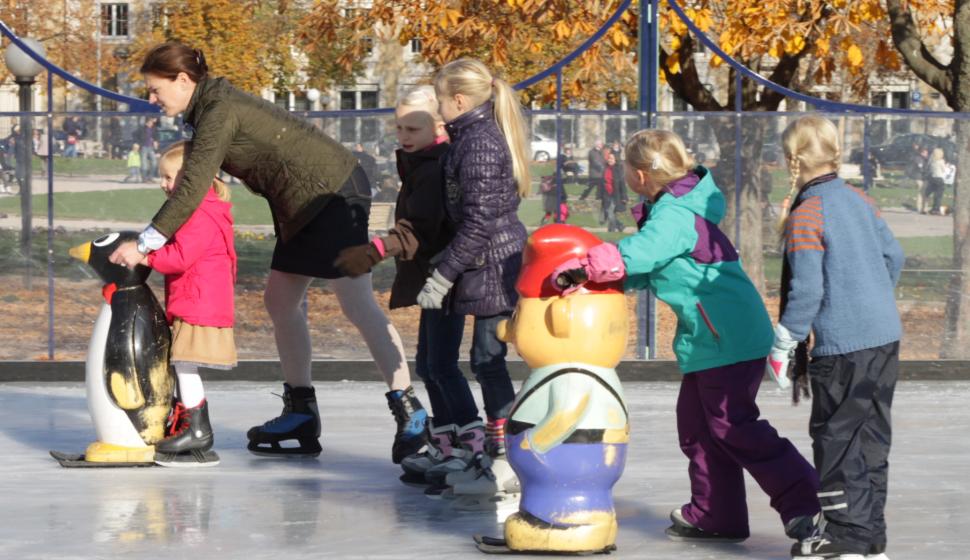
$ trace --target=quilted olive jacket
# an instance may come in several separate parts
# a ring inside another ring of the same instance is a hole
[[[273,215],[278,234],[285,242],[308,223],[333,197],[350,175],[357,163],[351,152],[309,123],[268,102],[237,89],[223,78],[208,78],[198,83],[184,115],[184,122],[194,129],[192,146],[185,159],[182,182],[153,218],[152,225],[163,234],[170,238],[200,204],[220,168],[243,181],[254,193],[267,199]]]

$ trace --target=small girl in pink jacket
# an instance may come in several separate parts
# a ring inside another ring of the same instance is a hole
[[[167,317],[172,329],[171,361],[178,379],[177,399],[168,423],[168,436],[156,444],[156,463],[165,466],[215,466],[220,460],[212,448],[214,440],[198,366],[227,370],[235,366],[237,358],[233,334],[234,312],[234,287],[237,257],[235,252],[229,188],[216,177],[201,204],[188,220],[163,247],[146,255],[142,263],[165,275],[165,304]],[[162,189],[169,197],[178,183],[177,178],[191,143],[180,141],[161,155],[158,162]]]

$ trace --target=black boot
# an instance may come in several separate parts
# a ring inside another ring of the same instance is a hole
[[[282,396],[284,404],[281,415],[249,430],[246,435],[249,439],[248,450],[257,455],[274,456],[318,456],[322,450],[319,441],[321,426],[314,387],[292,387],[284,382],[284,392]],[[280,442],[297,439],[299,447],[281,447]]]
[[[409,387],[403,391],[391,391],[386,394],[388,404],[397,424],[397,428],[392,448],[392,463],[399,464],[406,457],[419,451],[427,442],[427,413],[414,393],[413,388]]]
[[[155,444],[156,451],[160,453],[172,453],[177,454],[195,450],[206,451],[213,446],[214,438],[209,419],[207,400],[203,400],[199,405],[193,408],[187,408],[179,401],[173,410],[170,422],[169,435]]]
[[[216,466],[219,462],[219,457],[212,449],[214,438],[209,418],[207,401],[203,400],[197,407],[186,408],[181,402],[177,402],[170,416],[168,424],[168,436],[155,444],[156,455],[155,462],[161,466],[181,467]]]
[[[666,535],[672,540],[678,541],[697,542],[712,542],[735,543],[742,542],[748,538],[749,534],[730,534],[704,531],[689,523],[682,515],[681,508],[677,508],[670,513],[670,517],[672,525],[665,530]]]
[[[857,546],[853,543],[841,542],[826,533],[821,533],[793,545],[791,549],[791,557],[796,560],[801,558],[814,560],[823,559],[835,559],[854,555],[862,557],[867,554],[868,546]]]

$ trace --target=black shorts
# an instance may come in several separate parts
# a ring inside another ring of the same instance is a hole
[[[272,260],[271,269],[283,272],[327,279],[338,278],[344,276],[332,265],[342,248],[368,243],[368,220],[370,208],[370,185],[361,167],[357,166],[333,199],[306,225],[292,238],[284,243],[278,237]]]

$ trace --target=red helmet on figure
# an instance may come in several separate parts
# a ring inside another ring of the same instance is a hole
[[[564,224],[550,224],[536,230],[529,238],[523,253],[523,264],[516,284],[516,288],[521,297],[530,298],[538,297],[543,298],[561,295],[552,285],[550,276],[558,266],[572,259],[583,259],[592,247],[602,244],[602,240],[592,233],[580,227]],[[585,283],[578,293],[623,293],[623,282],[623,280],[599,284],[590,282]]]

